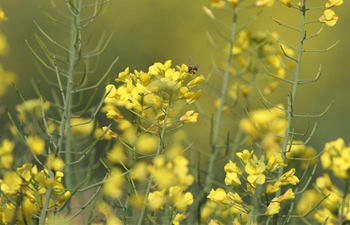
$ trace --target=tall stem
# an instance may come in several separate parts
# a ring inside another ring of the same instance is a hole
[[[228,51],[227,61],[221,89],[220,103],[214,125],[214,130],[212,142],[211,147],[211,155],[208,168],[208,174],[206,178],[204,190],[204,194],[209,192],[211,188],[211,184],[214,176],[214,166],[218,153],[218,148],[220,135],[220,131],[222,123],[222,120],[224,109],[226,102],[227,92],[229,84],[230,75],[230,71],[231,61],[233,56],[232,49],[234,45],[235,41],[236,32],[237,26],[237,11],[233,8],[233,20],[231,29],[229,46]]]
[[[162,130],[161,130],[159,139],[160,139],[155,156],[154,158],[160,155],[164,140],[167,126],[167,122],[169,115],[169,114],[171,107],[172,100],[172,96],[170,95],[169,101],[165,112],[164,124],[163,125]],[[151,174],[148,180],[145,196],[145,197],[139,217],[137,225],[142,225],[143,223],[143,219],[146,209],[148,199],[147,198],[150,192],[152,185],[153,181],[153,177]]]
[[[294,75],[294,79],[291,93],[289,95],[288,107],[287,118],[287,123],[286,130],[284,135],[282,148],[281,152],[281,156],[284,162],[286,159],[285,155],[287,150],[287,146],[292,144],[289,139],[291,132],[291,126],[293,118],[295,102],[299,83],[300,82],[301,68],[302,57],[303,51],[303,47],[305,39],[305,34],[306,8],[306,0],[302,0],[302,5],[300,9],[301,18],[300,25],[299,43],[297,51],[297,56],[296,60],[297,62],[295,71]],[[280,167],[278,173],[278,177],[282,176],[284,172],[284,167]],[[273,224],[278,224],[278,214],[276,214],[273,220]],[[281,188],[276,193],[277,197],[281,195]]]

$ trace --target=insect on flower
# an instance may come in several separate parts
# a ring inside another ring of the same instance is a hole
[[[188,72],[191,74],[195,74],[198,70],[199,66],[195,65],[192,65],[192,57],[190,57],[189,61]]]

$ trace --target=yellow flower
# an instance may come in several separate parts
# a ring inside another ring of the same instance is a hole
[[[142,207],[144,203],[144,195],[140,194],[136,195],[134,195],[130,196],[130,204],[133,208],[138,209],[142,209]]]
[[[239,1],[237,0],[227,0],[228,2],[231,6],[231,8],[235,9],[237,6]]]
[[[17,193],[19,190],[22,183],[22,181],[19,175],[15,172],[5,172],[3,176],[3,183],[1,184],[1,188],[5,193],[9,195],[13,195]],[[3,185],[6,185],[7,188],[3,188]]]
[[[175,216],[174,220],[172,221],[172,225],[180,225],[180,221],[185,219],[186,217],[186,215],[184,214],[177,213]]]
[[[241,185],[241,182],[239,178],[238,177],[237,173],[233,172],[229,173],[226,173],[225,179],[224,181],[226,185],[231,185],[237,187]]]
[[[0,23],[7,20],[8,19],[5,15],[5,13],[0,7]]]
[[[290,187],[284,194],[278,197],[277,197],[276,201],[280,203],[284,201],[291,200],[289,199],[294,199],[295,197],[294,193]]]
[[[210,225],[220,225],[220,223],[212,219],[211,219],[209,223],[207,224]]]
[[[309,166],[314,164],[319,161],[318,160],[315,156],[317,155],[317,151],[313,148],[309,146],[305,146],[302,142],[302,141],[295,140],[294,142],[293,140],[293,146],[292,144],[291,149],[289,145],[287,148],[288,149],[290,148],[290,152],[289,150],[286,154],[287,158],[290,158],[287,160],[287,164],[294,158],[299,158],[310,159],[308,160],[302,160],[301,163],[301,168],[304,169]]]
[[[349,176],[348,172],[347,172],[350,167],[350,147],[345,147],[345,145],[344,140],[339,138],[335,141],[327,143],[326,143],[323,154],[321,156],[321,160],[323,168],[328,169],[332,169],[333,173],[338,177],[344,179],[348,178]]]
[[[268,6],[269,7],[273,5],[274,4],[274,0],[257,0],[256,2],[256,6],[260,7],[264,6]]]
[[[113,109],[109,109],[107,112],[106,116],[108,117],[106,118],[110,118],[115,120],[116,121],[121,121],[124,117],[117,111]]]
[[[192,193],[189,192],[183,193],[183,190],[178,186],[171,186],[169,190],[169,196],[174,206],[175,207],[180,210],[183,211],[185,211],[187,207],[188,206],[192,204],[194,200],[193,197]]]
[[[226,164],[224,168],[224,169],[226,173],[232,173],[232,172],[236,173],[240,175],[242,175],[242,172],[240,168],[238,167],[237,167],[236,163],[234,163],[230,160],[229,159],[229,163]]]
[[[317,209],[319,210],[315,211],[314,218],[320,223],[327,225],[336,224],[338,217],[335,215],[329,210],[325,208],[321,208],[323,209]],[[327,223],[324,222],[327,221]]]
[[[284,164],[281,155],[277,155],[277,156],[274,155],[270,157],[267,164],[267,170],[270,172],[276,171],[278,169],[283,166],[284,167],[288,166],[286,165],[288,164]]]
[[[238,193],[234,193],[230,192],[226,195],[227,200],[229,200],[229,204],[233,205],[234,204],[242,204],[243,202],[242,198],[240,197]]]
[[[272,194],[276,192],[280,189],[280,187],[275,185],[271,185],[269,184],[266,188],[266,189],[265,193],[268,194]]]
[[[71,197],[71,192],[69,191],[65,191],[63,195],[57,200],[56,205],[59,205],[66,201],[67,199]]]
[[[215,202],[220,202],[224,201],[226,197],[226,193],[224,189],[220,188],[215,189],[217,190],[212,189],[207,197],[208,198]]]
[[[3,96],[6,92],[9,86],[13,83],[15,83],[16,77],[14,73],[9,71],[5,71],[1,65],[0,66],[0,96]],[[0,34],[0,55],[5,54],[7,50],[7,44],[4,36]],[[0,24],[1,22],[1,18],[0,19]],[[0,10],[1,12],[1,8]],[[1,14],[0,16],[1,17]]]
[[[325,8],[330,8],[334,6],[339,6],[343,4],[343,0],[328,0],[328,1],[325,6],[327,7]]]
[[[48,166],[48,167],[53,169],[57,171],[63,171],[64,166],[64,162],[63,159],[59,158],[60,157],[55,157],[55,155],[54,154],[50,154],[50,155],[47,160],[46,166]]]
[[[148,199],[148,207],[152,210],[154,211],[162,209],[164,204],[165,204],[166,200],[164,191],[155,191],[150,193],[149,192]]]
[[[47,111],[50,107],[50,103],[46,101],[47,102],[42,102],[42,100],[40,99],[31,99],[21,103],[23,104],[16,105],[16,109],[18,113],[18,119],[22,121],[26,121],[28,120],[27,115],[29,113],[33,115],[33,116],[37,118],[41,118],[42,114],[42,111]]]
[[[211,0],[211,7],[214,8],[223,8],[225,6],[225,2],[222,0]]]
[[[128,66],[124,71],[119,73],[118,76],[118,78],[114,80],[117,82],[121,81],[122,82],[126,83],[128,82],[130,78],[129,73],[130,75],[130,70]]]
[[[137,141],[135,145],[137,151],[144,154],[150,154],[156,151],[158,146],[159,142],[158,138],[153,135],[145,133],[145,134],[140,135],[137,139]]]
[[[108,95],[106,97],[104,102],[107,104],[108,103],[113,103],[115,98],[117,97],[117,91],[116,87],[112,84],[108,84],[105,89],[107,95],[108,92]]]
[[[321,190],[326,189],[331,190],[333,189],[333,185],[331,180],[328,174],[326,173],[324,173],[323,176],[317,178],[316,181],[316,186]]]
[[[165,157],[163,156],[158,156],[153,159],[153,165],[149,165],[148,168],[149,173],[153,176],[154,182],[160,190],[161,189],[166,189],[176,184],[176,175],[173,171],[172,169],[173,165],[171,162],[166,163]]]
[[[271,216],[276,214],[279,213],[280,209],[280,204],[276,199],[275,197],[274,199],[272,199],[268,207],[267,206],[267,211],[265,213],[266,216]]]
[[[295,169],[294,167],[287,172],[282,175],[278,180],[276,183],[277,186],[282,186],[290,184],[293,185],[295,185],[300,182],[299,181],[298,177],[294,175],[296,170]]]
[[[97,204],[97,209],[99,212],[100,213],[106,217],[106,221],[105,224],[108,225],[123,225],[123,223],[119,218],[115,216],[111,208],[108,204],[104,202],[101,202]]]
[[[318,203],[321,198],[322,200],[322,195],[315,190],[311,189],[309,190],[305,190],[307,191],[303,192],[298,202],[297,201],[297,205],[296,209],[299,214],[303,214],[314,208]]]
[[[109,153],[108,151],[107,158],[108,160],[113,163],[117,163],[118,164],[123,163],[128,159],[126,154],[125,153],[123,144],[120,142],[116,142],[110,151]]]
[[[180,119],[181,122],[189,123],[193,123],[197,122],[198,117],[198,113],[195,113],[194,110],[189,110],[191,111],[187,111]]]
[[[12,153],[12,152],[14,148],[14,143],[7,139],[4,139],[0,147],[0,168],[11,168],[12,164],[14,160]]]
[[[191,104],[197,100],[202,95],[202,91],[200,90],[198,91],[192,95],[190,95],[190,96],[186,98],[186,102],[187,104]]]
[[[186,85],[189,89],[190,88],[193,87],[197,85],[201,82],[205,80],[204,76],[202,75],[198,76],[197,76]]]
[[[261,160],[256,164],[247,163],[245,167],[245,171],[250,175],[247,178],[248,182],[252,184],[258,183],[256,184],[264,184],[266,179],[266,176],[262,173],[265,171],[266,167],[266,166],[262,160]]]
[[[279,0],[279,1],[289,7],[292,7],[292,5],[290,1],[291,0]]]
[[[110,173],[110,176],[106,181],[103,186],[103,190],[105,194],[113,198],[119,198],[122,194],[123,182],[124,184],[123,176],[122,172],[119,169],[113,168]]]
[[[140,161],[138,161],[133,167],[130,173],[130,175],[133,180],[137,180],[142,181],[146,179],[148,174],[147,166],[148,166],[146,162]]]
[[[81,118],[72,118],[70,122],[72,127],[72,132],[74,135],[81,136],[89,136],[94,128],[94,123],[91,119]]]
[[[328,9],[326,10],[325,10],[323,15],[319,18],[319,21],[322,23],[326,23],[326,25],[330,26],[334,26],[336,23],[338,19],[338,17],[333,10]]]
[[[9,48],[8,45],[6,38],[1,32],[0,34],[0,55],[5,55],[8,51]],[[7,91],[5,91],[7,87],[9,85],[5,84],[7,85],[0,85],[5,88],[5,90],[0,90],[0,94],[2,95]],[[3,70],[1,66],[1,76],[4,76],[6,74],[12,74],[13,76],[13,73],[11,72],[5,72],[5,74]],[[2,79],[6,79],[4,80],[9,81],[9,78],[8,80],[5,76],[5,78]],[[13,77],[14,79],[14,76]]]
[[[45,142],[41,138],[34,136],[29,136],[27,140],[28,146],[31,151],[35,154],[43,154],[45,149]]]
[[[247,163],[250,159],[253,154],[253,151],[250,152],[246,149],[241,152],[237,152],[236,155],[245,163]]]

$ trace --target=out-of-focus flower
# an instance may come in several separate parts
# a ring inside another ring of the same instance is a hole
[[[226,5],[225,4],[224,0],[211,0],[210,3],[211,1],[210,6],[213,8],[222,8]]]
[[[36,136],[29,136],[27,140],[28,146],[31,151],[35,154],[39,154],[39,155],[44,153],[45,147],[45,141],[42,139]]]
[[[156,191],[149,193],[148,198],[148,207],[152,210],[154,211],[162,209],[164,204],[165,204],[166,200],[165,193],[164,191]]]
[[[279,0],[279,1],[289,7],[292,7],[291,1],[289,0]]]
[[[135,146],[137,151],[144,154],[150,154],[156,151],[159,143],[159,139],[155,136],[150,134],[145,133],[145,134],[140,135],[137,139]]]
[[[325,6],[327,7],[325,8],[330,8],[334,6],[339,6],[343,4],[343,0],[328,0],[328,1]]]
[[[124,180],[122,172],[119,169],[113,168],[110,173],[110,177],[106,180],[103,186],[103,190],[106,195],[111,197],[113,198],[117,198],[121,197]]]
[[[171,186],[169,190],[169,196],[171,201],[176,208],[182,211],[185,211],[188,206],[192,204],[194,200],[193,197],[192,193],[189,192],[183,193],[183,190],[178,186]]]
[[[331,169],[336,176],[342,179],[345,179],[349,177],[349,175],[348,171],[350,168],[350,147],[346,147],[343,139],[339,138],[335,141],[326,143],[323,154],[321,156],[321,160],[323,168],[327,169]]]
[[[7,168],[7,169],[11,168],[12,164],[14,160],[14,158],[12,152],[14,148],[14,143],[7,139],[4,139],[1,144],[0,149],[0,168]]]
[[[211,19],[215,19],[215,17],[211,10],[208,8],[204,6],[202,8],[206,15],[207,14]]]
[[[256,2],[256,6],[261,7],[265,6],[270,7],[274,4],[274,0],[257,0]]]

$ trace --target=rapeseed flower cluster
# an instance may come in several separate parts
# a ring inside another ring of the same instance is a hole
[[[254,152],[246,149],[236,153],[237,157],[241,160],[244,168],[244,173],[242,170],[236,163],[229,161],[224,168],[226,174],[224,182],[227,186],[233,186],[237,190],[242,189],[243,193],[234,192],[230,191],[226,192],[223,188],[212,189],[207,197],[215,203],[208,203],[206,204],[202,214],[202,220],[207,221],[214,217],[221,223],[225,223],[226,213],[224,210],[221,214],[210,215],[213,213],[219,208],[225,208],[219,205],[226,205],[231,216],[231,219],[236,220],[239,218],[246,218],[255,206],[248,204],[247,203],[242,196],[256,196],[256,190],[262,191],[260,187],[264,187],[265,191],[263,191],[264,195],[271,196],[278,191],[282,186],[291,185],[295,186],[299,181],[298,177],[295,174],[296,170],[293,168],[283,174],[281,177],[277,178],[273,185],[267,183],[274,179],[276,171],[280,168],[288,166],[283,161],[280,155],[272,155],[268,160],[262,155],[259,159]],[[266,208],[265,215],[270,216],[279,213],[281,207],[281,203],[295,198],[294,191],[290,188],[283,194],[272,198]],[[247,188],[242,188],[245,182]],[[240,216],[236,218],[237,214]]]
[[[168,127],[181,123],[193,123],[197,121],[198,114],[192,110],[186,112],[183,116],[177,117],[175,111],[176,104],[181,100],[188,104],[195,102],[201,95],[201,90],[195,91],[193,89],[204,80],[203,75],[197,75],[189,70],[188,66],[184,64],[175,68],[171,67],[172,63],[170,59],[163,64],[158,62],[148,68],[148,72],[138,71],[131,72],[129,68],[127,68],[117,76],[116,82],[123,83],[116,88],[113,84],[107,85],[106,90],[107,96],[105,100],[105,105],[102,111],[106,113],[107,117],[119,123],[123,121],[124,117],[119,111],[118,107],[123,107],[132,112],[137,118],[139,128],[149,135],[141,136],[141,133],[136,137],[145,139],[140,143],[149,142],[149,146],[157,145],[156,140],[150,136],[153,134],[158,134],[164,124]],[[141,150],[149,153],[153,151],[153,147]]]
[[[187,217],[184,213],[189,205],[193,204],[194,198],[192,193],[184,191],[194,182],[194,177],[189,172],[189,162],[183,154],[182,140],[180,127],[186,123],[195,123],[198,118],[198,113],[191,109],[178,117],[178,113],[182,110],[180,106],[194,103],[201,95],[201,91],[194,88],[205,79],[202,75],[195,75],[197,71],[191,70],[184,64],[172,68],[172,62],[169,60],[164,63],[156,63],[149,67],[148,72],[138,71],[131,72],[129,68],[120,73],[115,81],[121,84],[117,86],[110,84],[106,87],[105,105],[101,111],[105,113],[107,117],[117,123],[117,127],[105,135],[110,136],[117,141],[107,154],[108,161],[114,165],[121,165],[125,168],[129,168],[127,173],[122,173],[118,168],[113,168],[110,173],[110,177],[105,181],[103,188],[105,195],[118,199],[122,198],[123,190],[126,182],[138,185],[129,198],[130,205],[135,209],[142,210],[146,208],[157,215],[165,211],[171,210],[171,220],[174,225]],[[126,115],[121,112],[123,108],[131,112],[134,119],[130,120],[130,115]],[[146,191],[139,188],[148,183],[151,179],[153,184],[148,187]],[[170,131],[177,131],[171,139],[167,132]],[[168,143],[165,148],[164,144],[166,139]]]
[[[12,172],[5,172],[3,177],[0,181],[0,187],[2,192],[3,198],[1,198],[0,209],[0,221],[4,224],[8,224],[12,221],[17,221],[18,224],[26,224],[40,212],[46,200],[46,193],[48,190],[52,193],[49,202],[49,208],[57,207],[67,200],[71,195],[70,191],[65,191],[62,181],[63,173],[58,171],[54,173],[54,177],[50,178],[47,170],[38,170],[36,165],[26,163],[21,167]]]

